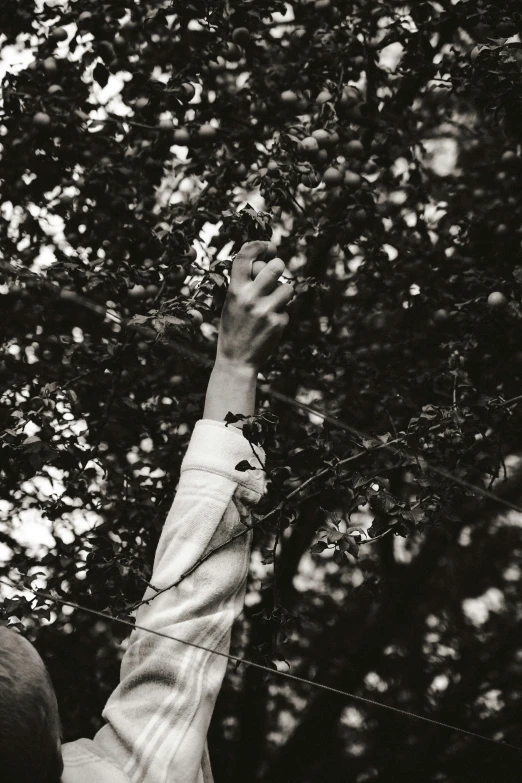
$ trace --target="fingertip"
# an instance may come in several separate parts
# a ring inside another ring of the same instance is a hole
[[[268,265],[270,265],[275,269],[280,266],[282,265],[282,272],[286,268],[286,264],[285,264],[284,260],[279,257],[275,257],[268,261]]]
[[[266,252],[267,242],[260,240],[254,240],[244,243],[236,255],[247,255],[248,257],[262,254]]]

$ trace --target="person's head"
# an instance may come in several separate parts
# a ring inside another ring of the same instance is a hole
[[[0,626],[0,778],[7,783],[59,783],[63,770],[61,747],[62,730],[55,693],[47,670],[41,658],[31,643],[13,630]]]

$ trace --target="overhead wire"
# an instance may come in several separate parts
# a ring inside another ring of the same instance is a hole
[[[408,449],[394,447],[390,444],[383,444],[383,448],[414,459],[424,468],[466,488],[474,493],[487,499],[493,500],[510,509],[522,514],[522,508],[508,500],[452,474],[432,464],[422,455],[417,455]],[[306,404],[290,397],[274,389],[263,380],[257,379],[256,383],[260,391],[268,396],[276,398],[298,409],[304,410],[322,418],[332,425],[347,432],[361,440],[375,439],[368,434]],[[67,300],[91,310],[102,317],[110,317],[110,308],[99,305],[73,291],[66,289],[58,289],[45,281],[40,281],[47,290],[62,299]],[[162,344],[206,367],[211,368],[214,363],[210,358],[201,355],[187,346],[181,346],[171,340],[165,340]],[[157,338],[156,332],[152,329],[139,324],[130,324],[130,319],[118,316],[119,323],[123,327],[131,326],[134,331],[145,336]],[[15,272],[24,277],[30,277],[34,279],[35,275],[27,270],[16,267],[6,262],[0,261],[0,266],[6,271]],[[498,403],[499,407],[515,404],[522,400],[522,396]]]
[[[390,443],[383,443],[382,448],[391,451],[395,454],[412,458],[416,460],[420,466],[460,485],[487,499],[493,500],[522,514],[522,507],[485,489],[471,483],[439,467],[428,462],[424,456],[416,454],[402,447],[397,447]],[[285,402],[293,407],[305,410],[327,420],[330,424],[346,431],[362,440],[375,440],[376,438],[353,427],[340,420],[319,411],[304,403],[294,400],[290,397],[270,388],[265,385],[266,393]],[[400,442],[400,438],[393,442]],[[260,391],[264,390],[262,386]]]
[[[178,638],[166,633],[137,624],[125,619],[83,606],[71,601],[51,595],[43,591],[35,589],[24,584],[18,585],[9,578],[9,582],[0,578],[0,583],[11,588],[28,591],[39,598],[73,608],[111,622],[116,622],[141,631],[148,633],[226,658],[238,664],[244,664],[275,675],[328,692],[400,714],[413,719],[425,722],[463,734],[522,753],[522,747],[475,732],[389,705],[340,689],[266,666],[242,657],[223,652],[186,640]]]
[[[138,625],[122,618],[109,615],[28,587],[9,584],[0,579],[0,583],[13,588],[26,590],[41,598],[71,607],[79,611],[86,612],[110,621],[115,622],[169,639],[225,657],[237,663],[241,663],[314,687],[402,714],[408,717],[423,721],[483,740],[522,752],[522,747],[517,746],[426,717],[422,716],[354,694],[268,667],[246,659],[217,651]],[[428,462],[425,457],[417,455],[406,449],[383,442],[380,447],[402,456],[407,456],[416,460],[421,467],[462,486],[477,495],[481,496],[522,514],[522,508],[508,500],[485,489],[469,482]],[[347,432],[363,441],[376,439],[366,433],[312,407],[273,389],[266,382],[258,380],[257,384],[261,392],[284,402],[294,407],[320,417],[332,425]],[[199,363],[210,367],[211,360],[184,346],[180,351],[180,346],[168,340],[168,345],[183,353]],[[518,402],[522,397],[518,397],[500,404],[506,405]],[[78,303],[87,306],[87,300],[83,297],[77,297]],[[77,299],[75,294],[71,292],[63,298]],[[150,333],[149,329],[137,327],[136,331]],[[102,316],[102,309],[98,306],[95,311]],[[127,326],[123,318],[122,325]]]

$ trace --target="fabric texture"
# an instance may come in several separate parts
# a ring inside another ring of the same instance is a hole
[[[183,461],[177,490],[157,547],[151,584],[160,589],[170,586],[204,555],[238,533],[242,534],[204,561],[176,587],[156,596],[156,591],[148,586],[143,599],[154,599],[136,610],[136,623],[224,653],[229,653],[232,624],[243,609],[252,540],[251,511],[266,491],[266,476],[260,464],[265,462],[265,450],[255,445],[260,462],[240,429],[215,420],[201,419],[196,424]],[[213,783],[207,744],[208,728],[227,665],[226,658],[136,629],[131,634],[121,665],[120,682],[102,712],[105,723],[92,740],[81,739],[63,745],[64,771],[61,783]],[[237,471],[234,466],[246,459],[256,470]]]

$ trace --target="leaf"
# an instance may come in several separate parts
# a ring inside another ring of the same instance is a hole
[[[336,543],[344,538],[345,534],[338,531],[328,531],[327,534],[327,539],[329,543]]]
[[[359,545],[357,541],[351,536],[347,535],[344,540],[345,546],[346,544],[348,553],[357,559],[359,555]]]
[[[235,466],[235,470],[237,470],[241,472],[243,472],[256,469],[255,467],[250,464],[247,460],[242,460]]]
[[[437,417],[439,412],[435,406],[431,405],[426,405],[422,407],[422,412],[419,417],[420,418],[429,419],[433,419]]]
[[[215,272],[211,272],[210,271],[209,276],[214,283],[220,287],[224,285],[225,285],[225,279],[222,275]]]
[[[371,538],[375,538],[389,528],[390,524],[390,518],[382,516],[376,516],[373,521],[371,527],[367,531]]]
[[[354,476],[353,483],[352,485],[354,489],[367,485],[371,480],[372,482],[372,478],[364,477],[357,473],[355,473]]]
[[[229,411],[226,415],[225,417],[225,421],[227,424],[245,420],[248,417],[241,414],[234,414]]]
[[[346,557],[346,553],[343,552],[338,549],[334,551],[333,558],[334,562],[338,565],[341,565],[345,563]]]
[[[362,443],[365,448],[369,449],[374,448],[381,445],[380,441],[376,438],[368,438],[366,439],[362,439]]]
[[[97,81],[99,85],[103,88],[107,85],[109,78],[110,74],[106,66],[99,62],[94,69],[93,74],[93,78]]]
[[[128,323],[128,325],[132,325],[135,324],[140,325],[144,324],[149,320],[149,316],[138,315],[136,315],[132,317]]]
[[[371,508],[376,511],[387,514],[389,513],[397,507],[398,503],[397,499],[385,492],[381,492],[374,495],[369,498],[369,503]]]
[[[261,426],[258,422],[255,421],[245,422],[243,429],[243,433],[246,438],[253,444],[262,446],[264,441],[264,437]]]
[[[25,451],[29,453],[34,454],[42,450],[44,444],[38,436],[30,436],[22,443],[25,447]],[[36,466],[37,463],[30,463]]]
[[[317,541],[310,549],[310,553],[313,554],[317,554],[322,553],[326,548],[327,550],[327,543],[323,541]]]
[[[398,512],[398,515],[403,519],[416,523],[425,520],[426,516],[424,511],[420,509],[403,509]]]

